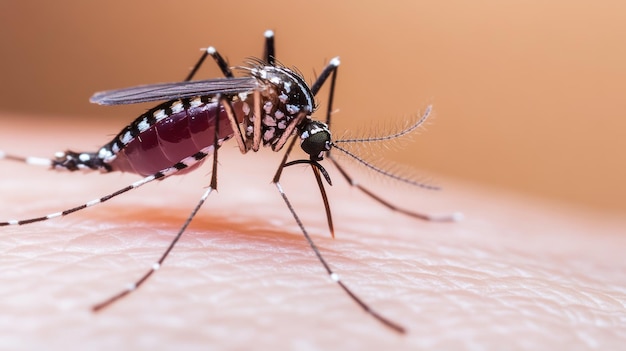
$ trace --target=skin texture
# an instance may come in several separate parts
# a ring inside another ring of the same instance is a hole
[[[0,349],[153,349],[157,348],[216,349],[454,349],[618,349],[626,340],[626,281],[623,254],[626,244],[624,221],[524,197],[498,193],[456,181],[439,181],[445,191],[430,192],[403,187],[369,176],[359,167],[353,174],[385,198],[410,209],[432,213],[463,211],[467,218],[459,223],[429,223],[395,214],[348,186],[332,166],[324,161],[335,185],[327,188],[335,220],[336,240],[329,237],[319,193],[311,171],[305,166],[292,166],[283,173],[283,186],[326,259],[350,288],[380,313],[406,327],[409,334],[402,336],[390,331],[360,310],[326,275],[270,181],[281,157],[268,150],[241,156],[231,142],[220,149],[219,192],[212,195],[163,266],[143,287],[104,311],[94,315],[89,308],[119,291],[147,270],[162,253],[209,182],[210,164],[195,172],[148,185],[106,203],[66,217],[24,227],[0,227]],[[0,207],[1,220],[39,216],[80,204],[114,191],[138,179],[133,174],[89,174],[57,172],[1,160]],[[65,124],[63,118],[36,120],[3,114],[0,136],[2,150],[25,155],[48,156],[67,147],[88,151],[105,143],[122,125],[77,122]]]

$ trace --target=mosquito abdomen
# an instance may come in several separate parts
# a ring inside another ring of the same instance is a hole
[[[215,99],[207,97],[198,98],[175,100],[164,103],[150,110],[139,117],[120,132],[116,138],[102,148],[101,153],[110,151],[111,157],[106,157],[103,161],[110,166],[112,171],[119,171],[136,173],[144,176],[153,174],[172,165],[206,147],[214,145],[215,135],[216,117],[219,121],[218,132],[218,145],[227,140],[234,134],[227,115],[222,105],[217,113],[218,103]],[[233,101],[232,105],[237,115],[241,116],[241,101]],[[193,170],[199,164],[184,171]]]

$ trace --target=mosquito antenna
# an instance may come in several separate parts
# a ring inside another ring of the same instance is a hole
[[[338,146],[333,143],[332,147],[342,152],[368,168],[378,173],[395,180],[401,182],[405,183],[422,188],[430,190],[440,190],[439,187],[419,182],[415,180],[403,177],[381,168],[376,166],[342,147]]]
[[[401,137],[410,133],[416,129],[422,126],[428,118],[430,114],[432,109],[432,105],[429,105],[423,114],[418,121],[404,129],[396,133],[388,135],[377,137],[360,138],[350,139],[343,139],[334,141],[334,144],[345,143],[365,143],[372,142],[387,141]]]

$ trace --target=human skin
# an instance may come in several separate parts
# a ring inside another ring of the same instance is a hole
[[[321,252],[345,283],[362,299],[381,314],[407,328],[406,336],[393,332],[366,314],[326,275],[270,181],[281,157],[268,150],[241,156],[230,142],[219,151],[218,192],[212,194],[159,271],[135,292],[101,312],[91,313],[91,307],[125,288],[127,284],[139,278],[161,255],[209,183],[210,164],[192,173],[152,183],[100,205],[65,217],[25,226],[0,227],[0,349],[243,349],[439,349],[619,349],[626,341],[626,261],[622,258],[626,244],[624,221],[517,196],[500,194],[456,181],[439,180],[445,190],[430,192],[403,187],[366,175],[363,169],[355,168],[353,175],[377,194],[408,209],[433,213],[463,211],[466,219],[457,223],[425,222],[394,213],[347,185],[329,162],[324,162],[334,182],[328,189],[337,236],[330,238],[316,182],[306,165],[286,168],[281,183]],[[1,178],[0,220],[38,216],[72,207],[114,191],[139,179],[132,174],[62,173],[0,159]],[[48,156],[67,147],[84,152],[97,148],[121,127],[111,123],[90,124],[61,118],[36,120],[3,113],[0,148],[14,154]]]

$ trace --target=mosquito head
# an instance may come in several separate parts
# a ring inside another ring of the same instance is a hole
[[[310,155],[312,160],[319,161],[323,159],[324,152],[331,150],[331,134],[326,124],[321,122],[310,120],[306,120],[302,127],[299,129],[299,133],[301,140],[301,147],[306,153]]]

